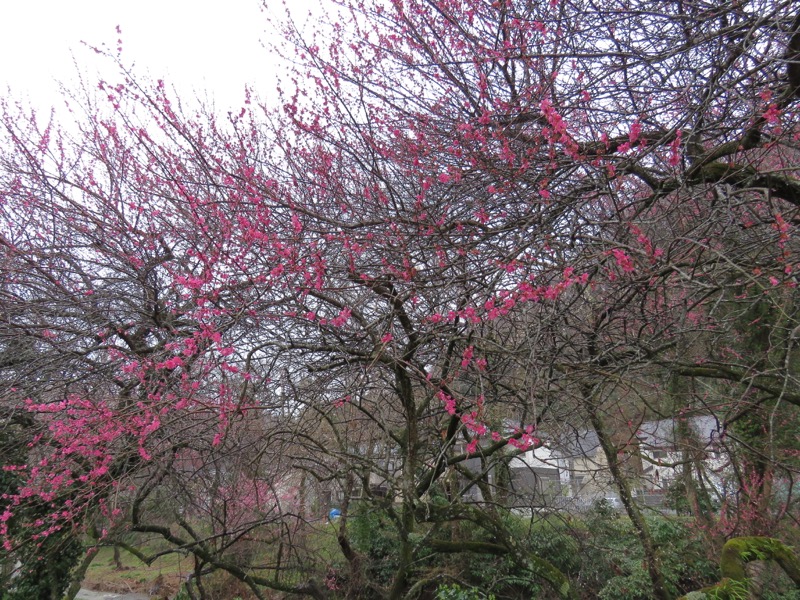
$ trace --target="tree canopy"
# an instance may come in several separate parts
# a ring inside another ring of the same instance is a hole
[[[544,444],[547,432],[563,426],[596,430],[622,503],[641,544],[653,598],[674,597],[659,567],[659,548],[631,490],[617,424],[709,414],[719,420],[735,466],[735,491],[718,512],[696,500],[707,491],[701,466],[684,446],[687,494],[713,545],[732,535],[763,535],[799,513],[792,491],[797,465],[797,227],[800,220],[797,6],[788,1],[710,3],[702,1],[342,0],[312,36],[303,36],[286,19],[278,48],[297,65],[278,108],[260,104],[256,89],[226,118],[182,104],[165,82],[146,82],[120,64],[120,77],[66,98],[75,122],[66,128],[5,100],[0,151],[0,423],[3,427],[0,526],[5,552],[27,564],[87,537],[103,542],[123,532],[149,533],[196,559],[196,581],[212,570],[225,570],[263,598],[268,589],[314,596],[415,597],[443,574],[419,568],[433,555],[460,552],[502,555],[563,598],[577,594],[575,584],[507,524],[501,472],[511,456]],[[311,498],[340,493],[343,518],[337,522],[337,549],[348,568],[333,575],[309,540]],[[351,532],[363,510],[380,511],[394,539],[392,566],[379,578]],[[454,538],[453,526],[470,522],[481,535]]]

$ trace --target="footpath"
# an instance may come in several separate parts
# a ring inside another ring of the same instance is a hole
[[[109,592],[98,592],[85,589],[81,589],[76,597],[76,600],[149,600],[149,596],[144,594],[132,593],[124,593],[124,594]]]

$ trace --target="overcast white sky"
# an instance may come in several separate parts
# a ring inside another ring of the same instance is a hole
[[[245,83],[251,85],[264,97],[273,92],[279,66],[262,44],[272,32],[258,0],[0,0],[0,93],[6,95],[9,86],[13,98],[28,99],[39,108],[60,104],[57,81],[68,83],[75,78],[76,64],[93,82],[98,72],[113,73],[113,65],[84,46],[82,42],[116,48],[116,25],[122,28],[123,57],[126,64],[135,63],[135,74],[165,79],[187,95],[193,89],[212,95],[219,109],[241,105]],[[294,14],[307,15],[309,2],[305,0],[290,0]],[[274,5],[273,11],[280,16],[284,10],[279,0],[270,0]]]

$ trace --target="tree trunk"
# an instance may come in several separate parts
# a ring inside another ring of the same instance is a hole
[[[589,399],[586,404],[591,424],[597,433],[599,442],[606,458],[610,472],[626,511],[633,524],[645,555],[645,565],[653,587],[653,597],[659,600],[672,600],[666,588],[666,583],[658,565],[658,557],[654,542],[644,517],[633,499],[628,478],[623,474],[617,451],[596,410]]]
[[[93,560],[96,556],[100,547],[94,546],[87,550],[86,555],[78,567],[72,574],[72,580],[62,599],[65,600],[74,600],[80,590],[83,581],[86,573]]]

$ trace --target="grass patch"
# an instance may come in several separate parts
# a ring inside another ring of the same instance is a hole
[[[83,583],[84,587],[92,590],[119,593],[138,593],[149,594],[160,582],[160,590],[156,593],[164,595],[176,593],[186,576],[193,568],[193,562],[190,557],[185,557],[178,554],[171,554],[161,557],[149,566],[124,550],[120,550],[121,570],[114,561],[114,552],[112,548],[101,548],[87,571]],[[145,545],[143,549],[147,551],[158,551]]]
[[[335,572],[345,567],[345,561],[337,542],[338,523],[316,523],[293,538],[294,548],[284,547],[279,561],[279,545],[273,542],[261,544],[251,541],[237,547],[244,553],[237,562],[236,550],[227,554],[226,558],[237,564],[252,566],[252,573],[271,579],[277,575],[275,570],[279,563],[278,580],[282,585],[299,585],[312,576],[324,577],[326,571]],[[185,556],[179,553],[166,554],[149,566],[121,548],[119,552],[120,566],[114,561],[114,548],[108,547],[100,550],[87,571],[82,587],[98,591],[118,593],[136,593],[157,595],[152,591],[156,582],[160,582],[159,596],[174,597],[187,577],[194,569],[194,561],[191,555]],[[248,598],[250,593],[238,581],[228,580],[229,576],[223,573],[215,573],[203,578],[208,590],[220,586],[229,589],[236,587],[238,596]],[[135,536],[128,542],[146,555],[152,555],[170,548],[169,544],[159,539],[147,539]],[[320,571],[312,575],[309,571],[309,565],[316,565]]]

